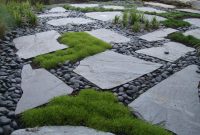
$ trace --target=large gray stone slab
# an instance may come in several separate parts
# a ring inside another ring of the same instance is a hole
[[[186,54],[187,53],[195,50],[194,48],[188,47],[182,44],[175,42],[167,42],[169,43],[165,43],[163,46],[159,47],[155,47],[144,49],[142,49],[135,52],[140,53],[142,53],[143,54],[152,56],[163,60],[171,62],[175,61]],[[166,54],[167,51],[170,54]]]
[[[166,18],[154,15],[144,14],[144,18],[150,21],[152,21],[155,17],[157,21],[163,21],[168,20]]]
[[[177,6],[165,4],[161,3],[153,2],[144,2],[144,4],[154,6],[158,6],[159,7],[172,9],[176,7]]]
[[[104,41],[108,43],[114,42],[115,43],[120,43],[129,42],[130,40],[130,39],[124,36],[110,30],[106,29],[102,29],[104,28],[95,30],[89,31],[86,32],[90,34],[91,34],[91,35]]]
[[[19,114],[29,109],[31,109],[42,105],[49,102],[49,100],[57,96],[69,94],[73,91],[73,89],[57,78],[46,70],[44,69],[35,69],[35,70],[29,65],[25,65],[22,70],[22,80],[21,87],[23,91],[22,97],[21,98],[17,104],[16,111],[15,109],[15,114]]]
[[[199,10],[189,9],[178,9],[176,10],[186,12],[193,13],[200,14],[200,11]]]
[[[124,10],[125,8],[123,6],[119,6],[109,5],[104,5],[103,8],[108,9],[120,10]]]
[[[106,132],[98,131],[97,130],[86,127],[80,126],[46,126],[42,127],[36,128],[20,129],[15,131],[10,135],[114,135],[114,134]]]
[[[53,30],[50,31],[38,33],[34,35],[23,36],[18,38],[15,38],[13,41],[15,45],[16,48],[18,49],[17,54],[18,56],[22,58],[27,59],[40,55],[44,54],[58,50],[67,48],[67,46],[59,43],[57,40],[57,39],[60,35],[59,33]]]
[[[200,27],[200,19],[196,18],[190,18],[188,19],[184,19],[184,21],[188,22],[193,25],[197,27]]]
[[[121,85],[137,78],[143,75],[153,71],[160,67],[162,65],[160,64],[145,61],[134,57],[130,56],[123,55],[115,52],[109,51],[107,51],[93,56],[91,56],[81,61],[79,66],[73,71],[80,75],[81,75],[90,81],[98,86],[103,89],[110,89],[117,86]]]
[[[200,28],[198,29],[190,30],[185,32],[184,35],[191,35],[199,39],[200,39]]]
[[[89,12],[91,13],[86,13],[86,16],[91,18],[103,21],[112,21],[115,17],[116,16],[120,16],[123,14],[120,12]]]
[[[172,131],[178,135],[199,135],[200,131],[200,104],[198,94],[198,86],[200,78],[200,74],[196,73],[196,70],[199,68],[195,65],[191,65],[176,73],[160,83],[155,86],[140,96],[129,105],[138,116],[154,124],[161,124],[167,129]]]
[[[55,7],[51,9],[47,12],[52,13],[57,13],[66,12],[66,9],[62,7]]]
[[[153,41],[164,40],[164,36],[165,38],[168,34],[178,31],[176,29],[168,28],[164,29],[157,30],[155,31],[144,35],[139,37],[139,38],[149,41]]]
[[[150,7],[137,7],[137,10],[144,12],[152,12],[161,13],[165,13],[167,11],[160,10]]]
[[[77,8],[89,8],[98,7],[100,5],[96,4],[71,4],[69,5]]]
[[[86,24],[94,22],[93,20],[82,18],[62,18],[58,19],[54,19],[47,22],[47,24],[54,26],[61,26],[69,24],[74,24],[78,25],[82,24]]]
[[[70,14],[67,12],[63,12],[65,13],[49,13],[39,14],[38,17],[40,18],[53,17],[66,17]]]

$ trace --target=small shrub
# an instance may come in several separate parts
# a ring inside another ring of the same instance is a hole
[[[3,38],[6,30],[6,25],[2,22],[0,20],[0,38]]]
[[[136,10],[131,10],[130,13],[130,25],[134,25],[134,23],[140,21],[140,17],[138,13],[137,14]]]
[[[135,22],[133,26],[132,25],[132,30],[135,32],[139,32],[141,30],[141,26],[139,22]]]
[[[116,15],[114,19],[113,23],[116,24],[120,23],[120,16],[118,16]]]
[[[144,29],[149,31],[151,27],[151,25],[148,19],[147,18],[144,22]]]
[[[35,7],[35,10],[39,12],[43,10],[44,6],[42,3],[38,2],[37,1],[34,7]]]
[[[128,16],[128,12],[125,11],[123,14],[122,21],[123,28],[124,27],[128,26],[129,19]]]
[[[160,25],[161,24],[157,21],[156,17],[154,17],[151,22],[151,25],[152,29],[158,29]]]
[[[191,24],[187,22],[180,20],[172,19],[168,19],[166,20],[161,22],[164,26],[174,28],[184,27],[188,27],[192,25]]]

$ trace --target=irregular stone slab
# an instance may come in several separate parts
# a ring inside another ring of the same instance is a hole
[[[168,8],[172,9],[176,7],[177,6],[165,4],[161,3],[153,2],[144,2],[144,4],[148,5],[161,7],[166,8]]]
[[[163,40],[165,36],[166,37],[168,34],[178,31],[176,30],[171,28],[167,28],[165,29],[157,30],[153,32],[146,34],[142,36],[140,36],[140,38],[148,41],[154,41]]]
[[[122,6],[118,6],[110,5],[107,5],[103,6],[103,8],[108,9],[120,10],[124,10],[125,8]]]
[[[91,13],[86,13],[86,16],[91,18],[103,21],[112,21],[115,17],[116,16],[120,16],[123,14],[120,12],[89,12]]]
[[[200,11],[199,10],[189,9],[176,9],[179,11],[187,12],[191,13],[195,13],[200,14]]]
[[[87,33],[91,34],[91,35],[104,41],[108,43],[112,42],[117,43],[129,42],[130,40],[130,39],[124,36],[110,30],[106,29],[96,29],[98,30],[87,31]]]
[[[157,21],[163,21],[168,20],[166,18],[154,15],[152,15],[144,14],[145,19],[150,20],[148,21],[152,21],[154,17],[155,17]]]
[[[190,18],[188,19],[184,19],[184,21],[188,22],[193,25],[197,27],[200,27],[200,19],[196,18]]]
[[[13,41],[15,45],[16,48],[18,49],[17,54],[18,56],[22,58],[27,59],[40,55],[44,54],[58,50],[67,48],[67,46],[59,43],[57,40],[57,39],[60,35],[59,33],[53,30],[50,31],[38,33],[34,35],[24,36],[17,38],[16,37]]]
[[[198,29],[190,30],[185,32],[184,35],[191,35],[195,37],[196,38],[200,39],[200,28]]]
[[[200,1],[198,0],[194,0],[196,1],[191,1],[192,8],[200,10]]]
[[[47,12],[52,13],[57,13],[66,12],[66,9],[62,7],[56,7],[51,9]]]
[[[94,22],[93,20],[82,18],[62,18],[58,19],[54,19],[47,22],[47,24],[54,26],[61,26],[69,24],[74,24],[78,25],[82,24],[86,24]]]
[[[42,127],[36,128],[20,129],[15,131],[10,135],[114,135],[114,134],[106,132],[97,131],[97,130],[86,127],[80,126],[46,126]]]
[[[200,78],[200,74],[196,73],[197,67],[196,65],[191,65],[176,73],[160,83],[155,86],[140,96],[129,105],[138,116],[154,124],[161,124],[167,129],[174,132],[178,135],[199,135],[200,131],[200,104],[198,94],[198,89],[197,87],[199,83]]]
[[[17,107],[15,111],[15,114],[19,114],[29,109],[31,109],[42,105],[49,102],[49,100],[57,96],[69,94],[73,91],[73,89],[60,80],[50,73],[44,69],[37,69],[33,70],[30,65],[25,65],[22,70],[22,81],[21,85],[23,92],[22,96],[17,105]]]
[[[167,42],[169,43],[165,43],[163,46],[159,47],[155,47],[144,49],[142,49],[135,52],[140,53],[142,53],[143,54],[152,56],[163,60],[171,62],[175,61],[186,54],[187,53],[195,50],[194,48],[188,47],[182,44],[175,42]],[[167,51],[170,54],[166,54]]]
[[[98,7],[100,5],[96,4],[71,4],[69,5],[77,8],[87,8]]]
[[[52,17],[66,17],[70,14],[66,12],[64,13],[52,13],[46,14],[48,13],[38,15],[39,18]]]
[[[106,51],[106,52],[101,53],[87,58],[81,61],[79,66],[73,71],[81,75],[90,81],[98,86],[103,89],[110,89],[117,86],[121,85],[137,78],[143,75],[153,71],[160,67],[162,65],[160,64],[145,61],[134,57],[130,56],[123,55],[115,52],[110,51]]]
[[[137,7],[137,10],[144,12],[152,12],[161,13],[165,13],[167,11],[160,10],[150,7]]]

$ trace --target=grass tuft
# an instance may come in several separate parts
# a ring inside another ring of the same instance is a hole
[[[161,22],[164,26],[173,28],[186,27],[187,27],[191,26],[191,24],[187,22],[180,20],[171,19],[167,19],[167,20]]]
[[[35,109],[29,110],[23,113],[21,119],[24,125],[28,127],[42,126],[51,125],[64,125],[85,126],[100,130],[114,133],[120,135],[170,135],[172,134],[158,126],[155,126],[141,120],[134,118],[131,113],[127,107],[123,105],[118,103],[117,99],[112,93],[108,92],[100,92],[90,89],[85,89],[80,92],[78,96],[61,96],[53,99],[47,106]]]
[[[38,64],[42,67],[47,68],[47,69],[52,68],[58,65],[58,63],[63,63],[68,60],[72,62],[75,62],[89,56],[105,51],[106,49],[110,49],[112,48],[111,45],[101,40],[94,37],[87,33],[83,32],[69,32],[64,34],[58,39],[60,43],[67,45],[70,47],[64,50],[61,50],[48,54],[41,55],[35,58],[34,59],[34,63]]]

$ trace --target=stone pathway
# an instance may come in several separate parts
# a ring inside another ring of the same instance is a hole
[[[138,7],[137,10],[144,12],[151,12],[162,13],[166,13],[166,11],[160,10],[150,7]]]
[[[122,6],[116,6],[110,5],[107,5],[103,6],[103,8],[108,9],[120,10],[124,10],[125,8]]]
[[[190,30],[185,32],[184,35],[191,35],[199,39],[200,39],[200,28],[198,29]]]
[[[155,17],[157,21],[163,21],[168,20],[166,18],[154,15],[152,15],[144,14],[145,19],[149,20],[151,22]]]
[[[47,12],[52,13],[61,13],[66,12],[66,9],[62,7],[56,7],[51,9]]]
[[[162,3],[152,2],[144,2],[144,4],[154,6],[158,6],[159,7],[173,9],[177,7],[173,5],[164,4]]]
[[[188,19],[184,19],[184,21],[188,22],[193,25],[197,27],[200,27],[200,19],[196,18],[190,18]]]
[[[200,14],[200,11],[199,10],[189,9],[178,9],[176,10],[186,12],[193,13]]]
[[[98,7],[100,5],[96,4],[71,4],[69,5],[77,8],[89,8]]]
[[[59,13],[49,13],[51,14],[45,13],[38,15],[39,18],[52,17],[66,17],[70,14],[66,12],[62,13],[63,12]]]

